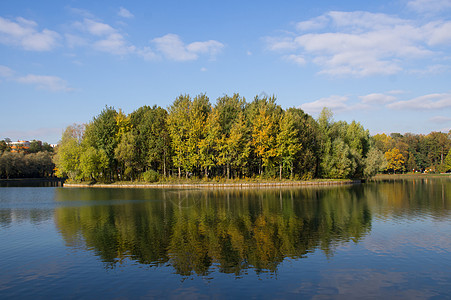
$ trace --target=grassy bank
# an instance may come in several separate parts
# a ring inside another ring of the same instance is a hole
[[[451,178],[451,173],[443,174],[433,174],[413,173],[409,173],[405,174],[379,174],[372,178],[371,180],[375,180],[375,181],[380,180],[384,180],[403,179],[414,179],[435,178]]]
[[[208,180],[190,179],[180,179],[176,179],[168,180],[151,183],[135,181],[125,181],[110,183],[97,183],[75,182],[68,182],[64,183],[64,187],[99,187],[103,188],[107,187],[118,188],[116,187],[133,188],[219,188],[236,187],[240,188],[253,187],[267,187],[290,186],[302,186],[325,185],[334,185],[353,184],[360,183],[361,180],[326,179],[318,179],[306,181],[282,180],[277,180],[255,179],[257,178],[234,180],[221,179],[217,180],[213,179]]]

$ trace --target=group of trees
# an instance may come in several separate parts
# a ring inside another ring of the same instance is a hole
[[[389,135],[383,134],[378,134],[373,137],[376,148],[384,153],[387,163],[385,170],[389,172],[399,173],[404,172],[424,172],[443,173],[451,170],[451,130],[448,134],[439,132],[432,132],[427,135],[407,133],[403,135],[397,133],[393,133]]]
[[[163,176],[208,178],[217,177],[230,179],[248,177],[306,179],[323,177],[332,178],[361,178],[373,175],[379,171],[382,154],[371,152],[372,144],[369,132],[358,123],[334,122],[330,110],[324,109],[318,121],[298,108],[282,109],[276,102],[275,97],[256,97],[249,103],[238,94],[221,96],[213,106],[205,93],[192,98],[188,95],[180,95],[166,110],[157,106],[144,106],[127,115],[108,106],[86,126],[77,125],[69,126],[64,133],[56,155],[57,175],[79,180],[102,181],[146,179],[151,181]]]
[[[4,179],[17,178],[36,178],[53,177],[55,166],[53,162],[53,149],[49,144],[34,140],[30,143],[30,147],[27,149],[23,149],[19,148],[18,150],[12,151],[9,145],[10,139],[6,139],[1,141],[0,142],[0,178]]]

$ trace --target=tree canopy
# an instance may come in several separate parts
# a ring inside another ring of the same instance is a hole
[[[427,136],[395,133],[390,135],[380,134],[371,137],[368,131],[358,122],[334,121],[331,111],[325,107],[317,120],[298,108],[283,109],[277,102],[274,96],[256,96],[250,103],[238,94],[220,96],[213,105],[204,93],[193,97],[187,94],[178,96],[167,109],[156,106],[143,106],[128,115],[112,107],[106,107],[85,126],[70,126],[63,135],[55,160],[59,176],[67,176],[73,179],[91,181],[140,180],[145,176],[157,177],[238,178],[249,177],[289,179],[334,178],[361,178],[370,177],[381,171],[396,172],[419,168],[423,169],[446,170],[447,154],[450,148],[450,135],[433,132]]]

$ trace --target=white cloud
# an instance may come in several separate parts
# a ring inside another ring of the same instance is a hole
[[[93,45],[94,49],[101,51],[106,52],[117,55],[124,55],[135,52],[135,46],[128,45],[126,41],[122,35],[117,33],[114,33],[109,35],[105,38],[101,40],[96,41]]]
[[[108,24],[86,18],[81,22],[76,22],[72,25],[78,29],[89,34],[89,36],[81,37],[76,35],[68,34],[66,36],[67,43],[70,47],[79,46],[91,45],[95,50],[108,53],[115,55],[121,55],[136,54],[143,57],[148,58],[148,50],[138,49],[134,46],[130,44],[120,32]]]
[[[423,69],[414,69],[410,71],[409,72],[409,73],[419,75],[423,75],[438,74],[443,73],[450,70],[450,66],[438,64],[439,65],[430,65]]]
[[[451,117],[440,116],[436,116],[429,119],[432,122],[440,124],[451,123]]]
[[[122,7],[120,7],[118,14],[120,16],[126,18],[133,18],[134,16],[130,11]]]
[[[85,18],[83,22],[75,22],[74,25],[77,28],[83,31],[85,31],[93,35],[98,36],[102,36],[116,33],[115,29],[109,25],[105,23],[99,22],[89,19]]]
[[[343,96],[333,95],[332,96],[324,98],[311,102],[302,104],[301,109],[310,114],[314,114],[318,113],[325,107],[329,108],[334,112],[347,110],[350,107],[347,103],[349,99],[347,96]]]
[[[297,23],[296,28],[301,31],[305,31],[316,30],[324,28],[327,24],[328,23],[328,19],[327,17],[323,15],[312,19],[310,20]]]
[[[332,75],[342,75],[365,76],[380,74],[386,75],[400,73],[404,68],[404,62],[412,60],[434,57],[440,58],[438,50],[433,46],[449,45],[451,41],[451,22],[439,20],[423,24],[393,16],[384,14],[357,11],[353,12],[345,12],[333,11],[312,19],[298,23],[296,27],[303,33],[291,33],[287,36],[267,37],[266,42],[270,50],[284,53],[285,58],[293,55],[302,57],[307,61],[311,61],[321,68],[320,73]]]
[[[202,72],[206,72],[207,70],[207,68],[203,67],[199,70]]]
[[[147,61],[151,61],[158,60],[160,57],[149,47],[144,47],[142,48],[136,48],[135,51],[136,54],[141,57],[145,60]]]
[[[378,93],[372,93],[374,94],[370,94],[363,96],[358,97],[361,99],[362,103],[369,104],[384,104],[393,102],[397,100],[397,98],[391,95],[382,94]]]
[[[221,51],[224,45],[216,40],[198,41],[189,44],[185,44],[177,34],[168,34],[164,36],[156,38],[151,41],[155,47],[152,48],[148,46],[140,47],[134,45],[127,40],[126,34],[106,23],[95,20],[93,18],[84,18],[82,22],[74,22],[72,27],[82,32],[76,34],[68,33],[65,35],[67,44],[70,47],[84,46],[91,47],[95,50],[121,56],[130,55],[135,55],[141,57],[145,60],[150,61],[158,60],[164,57],[170,60],[179,61],[186,61],[198,59],[200,55],[208,55],[212,60]],[[124,17],[126,9],[120,11],[122,11]],[[86,15],[85,11],[82,15]]]
[[[13,21],[0,17],[0,43],[10,45],[19,46],[26,50],[33,51],[48,51],[54,49],[58,44],[59,34],[53,31],[46,29],[39,31],[35,28],[39,27],[36,22],[19,17]]]
[[[36,85],[40,89],[52,91],[72,91],[73,89],[68,86],[66,81],[58,77],[54,76],[50,76],[36,75],[31,74],[21,77],[15,79],[17,82]]]
[[[451,9],[451,1],[449,0],[414,0],[408,2],[407,6],[412,9],[416,11],[421,13],[430,12],[439,12],[444,10]]]
[[[194,42],[190,44],[185,45],[178,35],[174,34],[167,34],[165,36],[153,39],[152,41],[155,45],[156,49],[162,53],[164,57],[170,60],[179,61],[184,61],[195,60],[199,58],[199,54],[207,54],[213,57],[218,53],[219,53],[224,46],[223,44],[217,41],[213,40],[202,42]]]
[[[388,108],[395,109],[443,109],[451,107],[451,94],[445,93],[440,94],[430,94],[414,98],[410,100],[393,102],[393,103],[387,105]]]
[[[299,65],[304,65],[306,62],[303,56],[299,55],[292,54],[282,57],[286,60],[294,62]]]
[[[0,66],[0,77],[7,78],[11,77],[12,75],[13,77],[14,71],[9,68],[5,66],[1,65]]]

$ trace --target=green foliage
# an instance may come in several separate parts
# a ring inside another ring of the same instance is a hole
[[[80,156],[79,170],[80,170],[79,176],[78,174],[77,179],[89,180],[93,180],[97,181],[104,174],[105,170],[108,166],[108,158],[105,150],[101,149],[96,149],[90,145],[89,147],[85,148]]]
[[[163,177],[182,175],[203,180],[207,178],[221,178],[230,179],[246,177],[271,179],[278,178],[304,179],[321,178],[368,178],[381,171],[402,172],[406,167],[410,170],[429,167],[436,170],[444,170],[446,157],[451,145],[449,136],[441,133],[432,133],[426,136],[409,134],[381,134],[371,137],[359,122],[334,121],[331,110],[324,108],[317,121],[298,108],[282,109],[276,102],[276,97],[256,97],[249,104],[237,94],[219,97],[213,108],[207,95],[201,94],[192,98],[188,95],[179,95],[167,110],[156,106],[143,106],[128,115],[108,106],[86,126],[69,126],[63,135],[55,157],[58,176],[67,176],[71,179],[105,181],[139,179],[146,170],[153,170]],[[391,153],[395,147],[399,153]]]
[[[451,149],[450,149],[444,161],[444,171],[446,172],[451,171]]]
[[[363,128],[360,124],[353,121],[350,125],[343,121],[333,122],[331,111],[325,108],[321,113],[318,122],[321,145],[321,176],[328,178],[362,178],[364,175],[365,162],[370,146],[370,139],[369,132]]]
[[[290,177],[292,178],[294,174],[294,162],[298,154],[301,150],[303,146],[300,137],[299,133],[300,125],[301,121],[299,115],[295,113],[291,110],[287,110],[281,117],[280,122],[280,129],[278,134],[276,140],[277,157],[280,165],[279,178],[282,179],[282,173],[284,166],[290,169]]]
[[[8,144],[5,140],[0,140],[0,154],[6,151],[10,151],[11,150]]]
[[[0,178],[4,178],[8,179],[13,178],[44,178],[53,176],[55,166],[52,160],[52,153],[44,151],[28,154],[5,151],[0,154]]]
[[[59,177],[67,177],[71,179],[76,179],[80,174],[79,161],[80,163],[80,157],[82,153],[80,132],[82,128],[77,126],[71,125],[73,126],[68,126],[63,134],[62,139],[56,151],[56,154],[54,160],[56,167],[56,175]]]
[[[374,147],[372,148],[371,148],[365,160],[364,174],[364,178],[370,178],[374,176],[378,173],[382,171],[386,168],[387,163],[386,159],[384,155],[381,151]]]
[[[395,133],[388,136],[384,134],[375,135],[373,138],[375,141],[375,146],[384,153],[396,147],[402,155],[405,161],[404,166],[407,171],[423,171],[431,169],[439,171],[443,171],[444,165],[444,160],[448,152],[451,148],[451,137],[449,134],[438,132],[432,132],[427,135],[407,133],[403,135]]]
[[[156,182],[159,180],[159,173],[153,170],[148,170],[143,173],[142,172],[142,177],[144,181],[149,182],[151,183]]]

